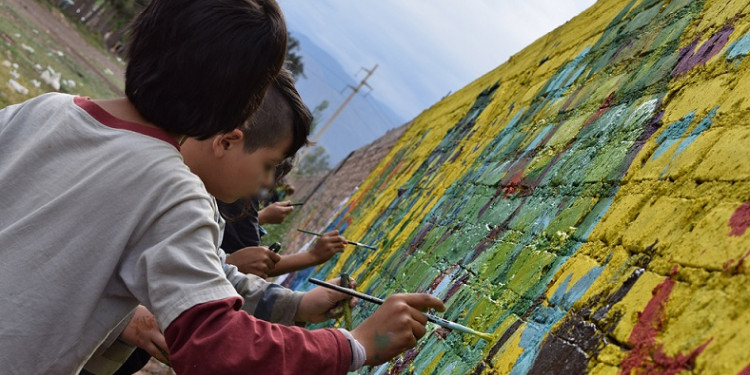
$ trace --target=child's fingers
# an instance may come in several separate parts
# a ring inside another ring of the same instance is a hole
[[[152,337],[152,341],[157,348],[161,352],[166,356],[169,352],[168,345],[167,345],[165,337],[163,335],[159,335],[156,337]]]
[[[413,320],[417,322],[423,326],[427,323],[428,319],[426,315],[420,311],[412,307],[409,310],[411,316]]]
[[[426,333],[426,326],[425,328],[426,321],[425,323],[421,323],[421,322],[414,320],[416,321],[412,321],[412,332],[417,340],[424,336]]]
[[[160,348],[152,342],[147,344],[145,348],[142,348],[152,356],[161,362],[169,365],[168,352]]]
[[[445,311],[445,306],[441,300],[430,295],[425,293],[411,293],[407,294],[400,294],[394,295],[401,299],[414,309],[419,310],[431,308],[434,308],[439,311]]]
[[[269,271],[275,269],[276,262],[270,259],[265,259],[264,262],[266,268],[267,269],[263,271]]]
[[[276,263],[277,263],[281,260],[281,256],[278,254],[272,251],[268,250],[267,252],[268,258],[271,262],[272,260],[274,267]]]

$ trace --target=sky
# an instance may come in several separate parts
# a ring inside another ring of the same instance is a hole
[[[451,92],[458,90],[505,62],[508,58],[594,4],[596,0],[279,0],[290,31],[302,33],[334,57],[358,81],[365,77],[361,67],[371,68],[378,63],[378,69],[368,81],[373,90],[370,94],[386,104],[406,120],[410,120]]]

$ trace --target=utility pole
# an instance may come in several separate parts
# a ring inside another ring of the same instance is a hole
[[[346,86],[352,89],[352,92],[331,117],[326,123],[314,136],[311,140],[311,142],[315,143],[327,129],[350,101],[359,91],[363,86],[366,86],[372,90],[367,81],[377,68],[379,64],[376,64],[373,68],[369,70],[365,68],[361,68],[367,72],[367,74],[360,82],[356,87],[349,85]]]

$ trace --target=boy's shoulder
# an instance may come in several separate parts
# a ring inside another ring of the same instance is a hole
[[[50,92],[28,99],[24,102],[13,104],[3,108],[3,110],[16,111],[29,108],[36,107],[57,106],[61,106],[67,103],[72,103],[74,96],[69,94],[54,92]]]

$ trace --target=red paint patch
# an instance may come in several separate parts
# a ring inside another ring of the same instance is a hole
[[[521,170],[514,175],[513,175],[504,188],[504,197],[506,198],[515,193],[518,189],[523,177],[523,171]]]
[[[673,375],[692,368],[696,357],[702,352],[711,341],[710,339],[702,345],[686,355],[678,354],[672,357],[663,352],[663,344],[656,342],[657,335],[662,331],[662,327],[666,317],[666,304],[675,283],[670,277],[655,287],[652,292],[653,296],[645,308],[643,312],[639,313],[638,322],[631,333],[629,340],[633,347],[622,361],[620,374],[627,375],[633,374],[666,375]]]
[[[744,267],[744,262],[750,255],[750,251],[746,252],[738,261],[736,265],[734,263],[734,259],[730,259],[730,260],[724,263],[724,272],[732,275],[736,275],[743,271]]]
[[[750,375],[750,365],[749,365],[746,367],[737,374],[738,375]]]
[[[730,219],[729,225],[732,229],[729,235],[732,236],[740,236],[744,234],[750,225],[750,203],[743,203],[734,213]]]

